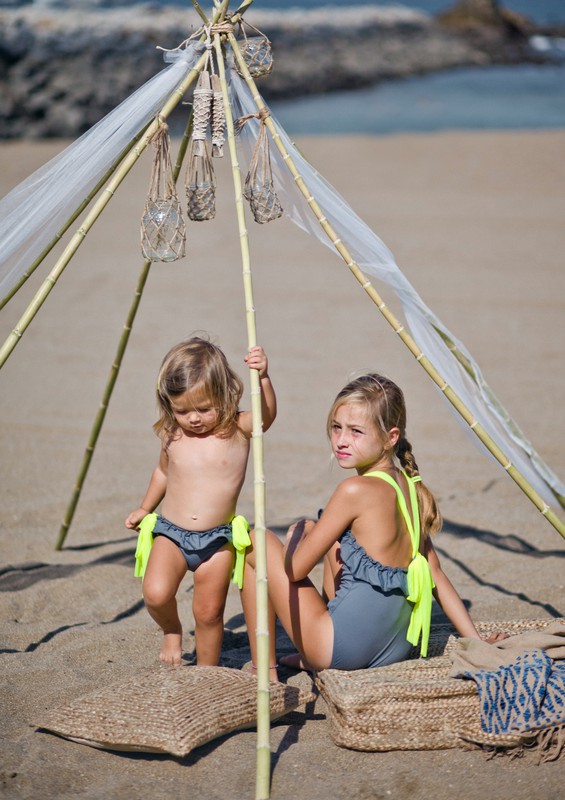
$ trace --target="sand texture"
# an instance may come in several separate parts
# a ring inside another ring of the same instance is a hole
[[[215,221],[190,224],[185,260],[152,267],[124,361],[65,548],[57,553],[54,547],[141,269],[138,226],[150,177],[150,154],[144,155],[94,228],[2,369],[0,403],[2,706],[0,796],[8,798],[193,798],[242,800],[254,796],[256,733],[240,732],[200,747],[184,758],[96,750],[36,730],[37,721],[49,710],[157,664],[161,635],[143,607],[139,581],[132,575],[135,541],[122,524],[127,514],[139,504],[158,455],[158,441],[150,429],[155,416],[154,387],[159,361],[171,345],[197,331],[209,331],[245,379],[246,332],[238,234],[228,158],[218,165],[218,209]],[[302,151],[392,249],[400,266],[426,302],[474,355],[490,384],[549,465],[561,478],[565,475],[563,377],[565,290],[565,131],[299,139]],[[325,439],[325,415],[336,392],[353,374],[374,369],[392,377],[406,391],[409,435],[422,474],[439,499],[446,526],[436,541],[444,567],[477,620],[542,619],[565,615],[565,543],[502,469],[477,451],[433,385],[337,256],[284,220],[258,226],[249,219],[258,339],[267,352],[281,410],[265,441],[268,525],[281,532],[297,517],[315,515],[340,478]],[[363,753],[336,747],[329,737],[324,705],[320,698],[313,708],[276,723],[271,731],[273,800],[398,798],[552,800],[564,795],[565,760],[537,766],[535,757],[487,759],[478,751]],[[0,196],[63,148],[64,142],[13,143],[0,146]],[[242,667],[249,659],[239,597],[230,589],[222,665]],[[8,336],[53,263],[52,255],[1,313],[2,341]],[[179,593],[187,663],[193,658],[190,576]],[[240,512],[253,518],[251,468],[241,497]],[[310,689],[308,675],[280,671],[282,679]],[[383,289],[386,301],[397,311],[399,303]]]

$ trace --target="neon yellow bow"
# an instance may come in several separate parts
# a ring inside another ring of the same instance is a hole
[[[240,590],[243,588],[245,557],[246,550],[251,544],[251,540],[249,534],[249,524],[243,515],[236,515],[231,522],[232,532],[232,543],[236,553],[236,559],[233,574],[233,580]]]
[[[422,637],[420,651],[422,657],[427,657],[429,635],[431,622],[432,596],[432,591],[434,584],[428,562],[421,553],[417,553],[408,568],[407,580],[408,590],[408,601],[414,603],[406,638],[412,645],[416,646],[421,633]]]
[[[147,564],[153,543],[153,532],[157,519],[157,513],[152,513],[146,515],[142,520],[139,526],[139,532],[135,556],[135,566],[134,573],[135,577],[139,577],[143,578],[146,570]]]
[[[417,475],[410,478],[403,469],[402,471],[407,481],[412,511],[413,520],[411,519],[406,501],[399,485],[390,475],[381,471],[366,472],[365,476],[376,476],[390,484],[395,490],[397,494],[398,506],[403,516],[411,539],[412,549],[412,560],[407,571],[407,587],[408,593],[407,600],[414,604],[406,637],[408,642],[416,646],[421,635],[420,653],[422,657],[427,657],[431,620],[432,598],[432,591],[435,586],[428,561],[419,551],[420,541],[420,521],[415,484],[422,479]]]

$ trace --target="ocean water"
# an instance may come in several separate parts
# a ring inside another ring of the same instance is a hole
[[[312,134],[353,134],[357,133],[381,135],[402,132],[426,132],[451,130],[565,129],[565,63],[539,66],[535,65],[501,66],[482,68],[460,68],[402,80],[388,80],[368,89],[343,91],[270,103],[271,110],[289,135]]]
[[[275,102],[271,104],[272,110],[289,134],[388,134],[398,132],[426,132],[448,130],[565,129],[565,39],[538,39],[531,43],[538,49],[551,48],[555,58],[555,63],[540,65],[523,65],[474,68],[460,68],[402,80],[387,80],[373,87]],[[565,0],[508,0],[500,5],[527,16],[539,25],[565,25]],[[257,0],[257,7],[282,9],[291,6],[307,9],[327,5],[387,5],[391,3],[366,0],[294,0]],[[433,14],[453,6],[453,0],[412,0],[402,4]]]

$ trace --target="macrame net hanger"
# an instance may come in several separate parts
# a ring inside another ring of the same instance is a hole
[[[248,22],[242,20],[239,24],[239,28],[243,38],[237,42],[243,58],[252,77],[256,78],[270,74],[273,67],[273,60],[271,43],[267,36]],[[248,37],[245,31],[245,25],[247,25],[259,35]],[[236,62],[234,66],[236,70],[240,73]]]
[[[274,187],[271,164],[269,143],[265,120],[270,113],[264,108],[256,114],[247,115],[238,119],[236,123],[236,128],[239,133],[247,121],[252,118],[258,118],[260,123],[256,143],[250,163],[244,187],[243,196],[248,200],[255,222],[264,223],[280,218],[283,213],[282,207]]]
[[[216,138],[212,145],[222,156],[223,134],[223,125],[225,125],[225,113],[219,113],[224,111],[222,98],[217,98],[212,86],[212,79],[217,78],[214,68],[210,27],[206,27],[206,61],[194,92],[193,105],[193,127],[185,176],[185,188],[187,200],[187,217],[194,221],[203,221],[213,219],[216,213],[216,179],[207,141],[208,130],[214,119]]]
[[[174,180],[170,154],[170,141],[168,125],[160,118],[160,124],[151,141],[155,149],[149,190],[142,218],[141,231],[141,246],[143,257],[147,260],[169,262],[182,258],[185,254],[186,228]]]

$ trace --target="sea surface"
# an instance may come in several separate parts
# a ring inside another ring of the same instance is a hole
[[[397,132],[426,132],[446,130],[565,129],[565,39],[536,37],[531,44],[538,50],[551,49],[556,61],[550,64],[460,68],[402,80],[389,80],[367,89],[345,91],[271,103],[272,110],[289,134],[389,134]],[[500,5],[527,16],[538,25],[565,25],[565,0],[508,0]],[[256,7],[279,9],[292,6],[306,9],[323,6],[386,5],[391,3],[363,0],[289,0],[256,0]],[[402,4],[434,15],[454,5],[453,0],[412,0]]]
[[[400,80],[388,80],[368,89],[343,91],[270,103],[270,108],[289,135],[312,134],[353,134],[357,133],[381,135],[404,132],[428,132],[446,130],[512,130],[565,128],[565,63],[551,65],[526,65],[452,69],[423,76]]]

